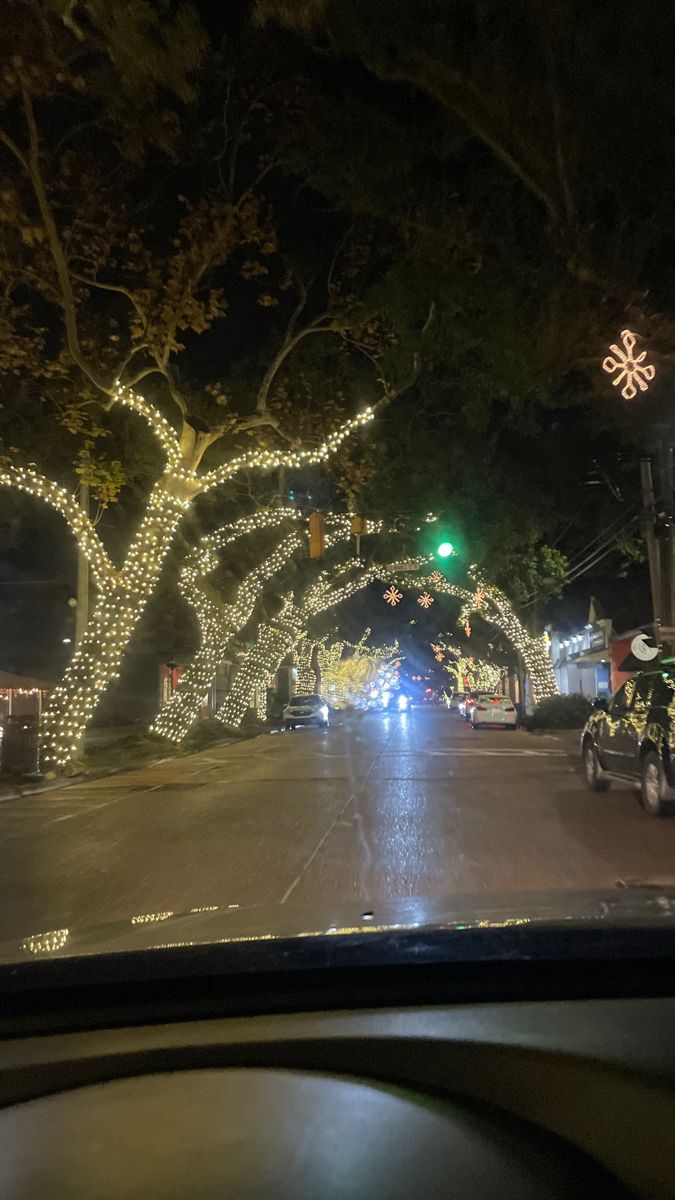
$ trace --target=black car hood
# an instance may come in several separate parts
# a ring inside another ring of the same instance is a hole
[[[194,969],[194,962],[213,949],[219,970],[285,970],[308,966],[416,962],[527,959],[574,956],[582,943],[590,956],[602,958],[621,942],[621,952],[637,957],[659,953],[675,955],[675,888],[656,885],[586,893],[532,893],[454,897],[445,900],[409,899],[374,906],[372,910],[356,902],[308,910],[289,906],[239,908],[227,906],[198,907],[187,912],[157,911],[98,926],[65,928],[36,932],[0,944],[0,973],[5,984],[16,970],[23,976],[22,965],[92,961],[144,952],[147,958],[170,962],[178,975]]]

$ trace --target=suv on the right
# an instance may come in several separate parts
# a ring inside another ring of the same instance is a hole
[[[675,663],[640,673],[622,685],[608,703],[596,700],[596,708],[587,721],[581,737],[582,762],[587,786],[593,791],[606,791],[611,779],[639,782],[644,810],[655,817],[675,813]]]

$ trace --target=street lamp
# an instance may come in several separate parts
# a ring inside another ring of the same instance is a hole
[[[454,553],[454,549],[453,544],[447,541],[443,541],[437,548],[437,553],[440,558],[446,558],[450,556]]]

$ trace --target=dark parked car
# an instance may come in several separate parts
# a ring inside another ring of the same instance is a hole
[[[673,760],[675,753],[675,664],[641,673],[629,680],[617,691],[609,702],[596,701],[596,709],[589,718],[582,733],[581,748],[586,783],[592,791],[605,791],[612,778],[640,783],[643,806],[650,815],[663,816],[675,811],[675,771]]]

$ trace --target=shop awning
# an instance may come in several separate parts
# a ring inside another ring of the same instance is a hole
[[[609,663],[610,659],[610,653],[608,648],[603,648],[585,653],[576,658],[568,660],[568,662],[578,666],[585,667],[583,666],[593,667],[603,662]]]
[[[0,689],[5,690],[22,690],[26,691],[35,690],[50,691],[57,685],[52,681],[48,681],[41,679],[19,675],[9,672],[0,671]]]

